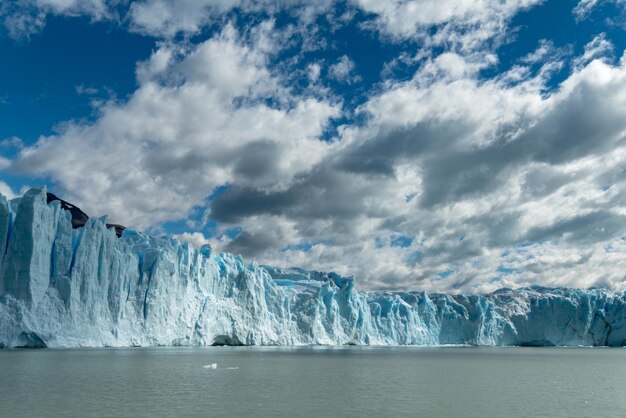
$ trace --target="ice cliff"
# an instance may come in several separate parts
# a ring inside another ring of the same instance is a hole
[[[31,189],[23,197],[9,201],[0,194],[0,347],[19,347],[250,344],[407,344],[426,345],[449,344],[494,345],[626,345],[626,294],[599,289],[584,290],[539,288],[505,289],[486,295],[455,295],[402,292],[369,293],[356,290],[353,279],[334,274],[292,269],[279,269],[246,262],[238,255],[213,253],[207,246],[199,249],[166,237],[157,238],[126,229],[118,239],[114,228],[107,228],[106,219],[89,219],[80,227],[72,229],[72,214],[57,200],[47,202],[46,189]]]

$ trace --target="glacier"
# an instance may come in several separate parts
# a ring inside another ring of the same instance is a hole
[[[106,217],[86,219],[78,228],[73,228],[72,215],[57,199],[47,203],[46,188],[36,188],[13,200],[0,196],[0,347],[61,347],[230,345],[431,345],[626,346],[626,292],[615,292],[604,289],[578,289],[531,287],[513,290],[505,288],[487,295],[459,295],[419,292],[368,292],[356,290],[354,279],[335,274],[293,268],[285,269],[244,262],[241,256],[214,252],[208,245],[199,249],[165,236],[157,238],[137,231],[116,229],[106,223]]]

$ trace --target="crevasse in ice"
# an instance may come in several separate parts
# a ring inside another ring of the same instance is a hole
[[[0,194],[0,347],[182,345],[238,344],[253,345],[351,344],[414,345],[464,344],[479,345],[626,345],[626,294],[600,289],[581,290],[532,287],[514,290],[505,289],[486,295],[453,295],[418,292],[364,292],[356,290],[353,279],[335,274],[246,264],[241,257],[226,253],[216,254],[209,247],[197,248],[166,237],[158,238],[127,229],[119,239],[113,229],[106,229],[106,218],[90,219],[82,228],[72,229],[71,214],[61,208],[59,200],[46,204],[46,189],[30,189],[23,197],[9,201]]]

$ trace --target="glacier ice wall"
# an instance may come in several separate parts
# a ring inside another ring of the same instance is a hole
[[[127,229],[119,239],[113,229],[106,228],[106,218],[90,219],[82,228],[72,229],[71,212],[62,209],[59,201],[46,202],[46,189],[31,189],[23,197],[9,201],[0,194],[0,347],[113,346],[158,345],[263,344],[295,345],[304,344],[403,344],[427,345],[450,344],[495,345],[626,345],[626,294],[599,289],[584,290],[539,288],[505,289],[486,295],[453,295],[418,292],[361,292],[355,289],[353,279],[329,273],[246,264],[240,256],[213,253],[209,247],[199,249],[166,237],[157,238]]]

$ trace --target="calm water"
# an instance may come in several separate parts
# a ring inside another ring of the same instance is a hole
[[[86,417],[117,416],[140,417],[169,416],[426,416],[441,417],[586,416],[591,417],[626,416],[626,349],[504,348],[469,348],[465,347],[421,348],[240,348],[170,348],[31,350],[0,350],[0,416],[67,416]]]

